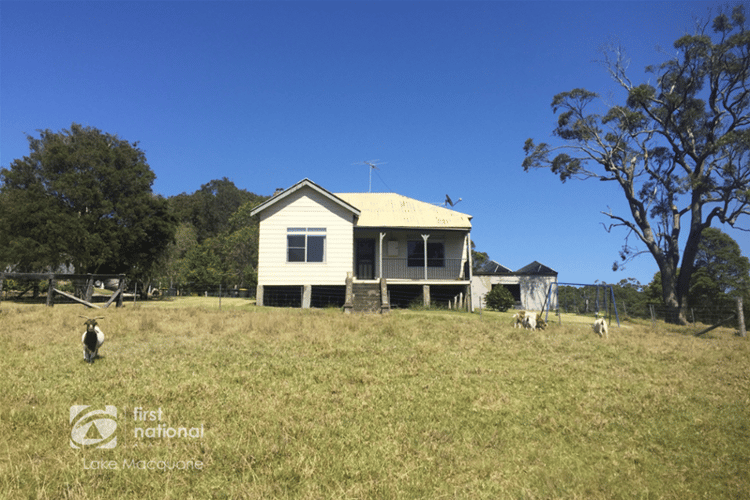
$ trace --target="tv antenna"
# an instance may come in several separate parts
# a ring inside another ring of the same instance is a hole
[[[372,192],[371,191],[372,170],[379,170],[376,166],[388,163],[386,162],[381,162],[376,159],[369,161],[364,161],[351,164],[354,165],[367,165],[369,168],[369,185],[368,192]]]
[[[453,207],[462,201],[462,198],[460,198],[455,202],[454,203],[448,194],[446,194],[446,198],[444,202],[444,206],[447,207],[449,204],[452,208]]]

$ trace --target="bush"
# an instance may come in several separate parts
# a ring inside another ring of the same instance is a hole
[[[485,299],[487,308],[503,312],[514,306],[515,300],[509,290],[505,286],[499,285],[492,288],[490,292],[486,294]]]

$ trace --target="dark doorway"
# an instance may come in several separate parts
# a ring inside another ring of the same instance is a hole
[[[359,279],[374,279],[375,257],[375,239],[356,239],[356,264],[356,277]]]

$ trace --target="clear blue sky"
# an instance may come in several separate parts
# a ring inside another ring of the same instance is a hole
[[[608,219],[599,211],[626,211],[617,187],[593,180],[562,183],[548,171],[522,172],[523,144],[528,137],[547,142],[556,120],[549,105],[554,94],[581,86],[616,100],[621,93],[599,63],[601,46],[614,40],[628,49],[632,79],[645,81],[644,66],[665,60],[674,40],[693,28],[693,16],[706,17],[720,6],[719,2],[232,2],[20,2],[0,1],[0,166],[29,153],[26,135],[41,129],[62,130],[75,121],[139,143],[157,177],[153,191],[166,196],[193,192],[212,179],[227,177],[239,187],[264,196],[307,177],[333,192],[368,191],[368,169],[353,163],[377,159],[384,162],[372,177],[372,191],[395,192],[430,203],[442,203],[446,194],[463,200],[455,209],[474,215],[472,235],[478,249],[514,271],[536,260],[558,271],[560,282],[592,283],[597,280],[613,283],[631,276],[646,285],[658,269],[650,255],[644,255],[620,272],[610,270],[627,233],[622,230],[604,231]],[[750,234],[722,228],[740,243],[744,255],[750,254]]]

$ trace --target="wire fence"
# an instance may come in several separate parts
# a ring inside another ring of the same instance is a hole
[[[222,284],[190,283],[164,287],[152,286],[147,291],[149,297],[157,298],[162,297],[201,296],[205,297],[254,298],[256,290],[255,287],[251,287],[227,286]]]
[[[642,297],[613,299],[609,290],[582,287],[574,289],[569,287],[559,295],[558,310],[550,311],[550,315],[561,313],[592,317],[601,316],[608,317],[612,321],[633,317],[671,323],[673,311],[661,304],[647,303]],[[219,283],[186,283],[164,287],[152,286],[145,290],[139,290],[137,282],[132,282],[123,294],[122,300],[126,303],[135,303],[145,300],[170,300],[181,297],[193,297],[216,298],[220,307],[221,298],[245,298],[249,303],[255,300],[256,287],[227,286]],[[750,327],[750,301],[743,302],[741,315],[736,302],[733,298],[717,305],[688,307],[686,320],[695,331],[721,323],[729,327],[735,326],[739,328],[738,318],[742,316],[746,328]],[[85,298],[93,304],[107,303],[120,285],[118,279],[92,279],[84,276],[68,280],[56,280],[55,288],[72,296]],[[0,301],[23,303],[48,303],[49,285],[48,280],[40,279],[5,278],[0,285]],[[389,285],[387,293],[390,305],[393,309],[424,308],[423,286],[414,285]],[[430,290],[430,308],[460,308],[465,310],[468,297],[463,286],[433,286]],[[312,286],[310,306],[316,308],[343,307],[346,298],[344,286]],[[265,287],[265,303],[285,307],[302,307],[302,287]],[[78,301],[56,293],[54,304],[72,304]]]

